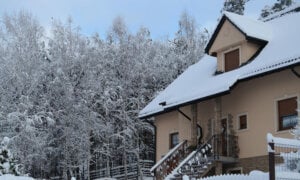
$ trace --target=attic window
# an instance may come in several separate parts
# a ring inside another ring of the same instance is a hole
[[[235,49],[235,50],[224,53],[224,71],[227,72],[235,69],[239,67],[240,61],[240,52],[239,48],[237,49]]]

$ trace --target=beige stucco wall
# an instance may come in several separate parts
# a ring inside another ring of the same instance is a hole
[[[276,136],[285,137],[291,137],[289,131],[282,131],[278,132],[277,107],[277,101],[283,99],[296,96],[300,98],[300,79],[295,76],[289,69],[281,72],[258,78],[238,84],[231,92],[231,94],[222,97],[222,111],[224,116],[229,113],[233,115],[234,121],[234,129],[236,130],[239,140],[240,154],[240,158],[244,158],[263,155],[267,155],[266,134],[269,132]],[[248,130],[237,130],[238,122],[237,117],[241,114],[247,114],[248,118]]]
[[[240,49],[240,64],[242,64],[248,61],[256,52],[258,50],[260,46],[256,44],[248,42],[243,34],[234,26],[227,20],[226,20],[220,30],[213,44],[210,49],[209,54],[212,54],[213,52],[217,53],[217,59],[218,63],[217,70],[220,71],[224,71],[224,53],[225,53],[238,48]]]
[[[214,52],[218,52],[222,51],[231,47],[234,47],[242,42],[246,40],[244,35],[227,20],[224,23],[215,39],[215,40],[211,47],[209,51],[209,55],[210,54]]]
[[[185,140],[190,140],[191,136],[190,127],[190,121],[188,120],[182,115],[176,111],[160,115],[155,117],[155,124],[157,133],[156,146],[156,160],[158,160],[163,156],[169,151],[170,135],[170,134],[174,133],[179,132],[179,141],[181,142]],[[182,111],[190,116],[190,106],[182,108],[181,107],[181,111]]]
[[[239,158],[244,158],[265,155],[267,154],[266,135],[269,132],[276,136],[285,137],[291,137],[288,131],[283,131],[277,132],[277,101],[285,98],[297,96],[300,98],[300,79],[295,76],[290,70],[286,70],[239,83],[231,90],[231,93],[222,97],[222,116],[225,117],[230,113],[233,117],[233,121],[234,129],[238,135],[240,151]],[[157,160],[169,151],[169,134],[175,132],[179,132],[180,141],[186,139],[190,140],[190,122],[177,112],[175,110],[174,112],[161,115],[155,117],[155,124],[157,127]],[[202,135],[207,136],[207,128],[208,120],[214,117],[214,104],[212,99],[198,103],[198,120],[204,131]],[[248,130],[238,130],[238,124],[237,117],[241,114],[247,114],[248,118]],[[187,106],[180,109],[190,116],[190,106]]]

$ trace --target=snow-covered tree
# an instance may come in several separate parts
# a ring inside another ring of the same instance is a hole
[[[262,10],[260,16],[260,18],[265,18],[272,14],[283,10],[290,6],[294,3],[294,0],[276,0],[278,1],[274,3],[271,7],[269,6],[265,6]]]
[[[22,173],[19,172],[19,166],[20,166],[17,162],[8,148],[9,139],[8,137],[4,137],[0,145],[0,176],[6,174],[12,174],[18,176]]]
[[[197,62],[201,57],[204,53],[203,50],[207,40],[208,40],[208,34],[206,29],[202,30],[201,30],[197,27],[195,19],[185,11],[181,14],[180,19],[178,25],[179,23],[179,30],[178,30],[174,39],[174,47],[175,55],[173,65],[176,65],[177,72],[176,76],[182,73],[188,66]]]
[[[188,14],[183,14],[180,20],[179,30],[174,39],[153,40],[149,30],[143,26],[135,33],[130,33],[123,19],[118,17],[112,24],[105,39],[101,39],[97,34],[91,37],[82,35],[79,27],[75,26],[70,18],[64,23],[58,20],[53,20],[51,36],[46,37],[41,26],[31,14],[24,12],[11,15],[4,15],[0,22],[0,108],[0,117],[1,125],[6,125],[10,133],[2,131],[1,136],[7,135],[11,136],[10,150],[24,167],[24,171],[34,177],[41,178],[49,178],[53,176],[60,176],[66,179],[78,176],[88,179],[90,168],[108,168],[107,175],[111,167],[121,165],[126,166],[143,158],[150,158],[153,154],[153,134],[152,126],[138,118],[138,113],[155,95],[169,84],[188,66],[198,61],[203,54],[203,48],[207,39],[207,34],[197,29],[195,21]]]
[[[245,3],[249,1],[250,0],[225,0],[221,12],[226,11],[231,12],[242,15],[244,14],[245,4]]]

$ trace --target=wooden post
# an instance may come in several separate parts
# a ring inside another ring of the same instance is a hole
[[[193,104],[191,106],[192,115],[191,124],[191,145],[193,146],[197,146],[197,103]]]
[[[275,157],[274,146],[274,142],[269,142],[271,143],[268,143],[270,149],[268,155],[269,153],[269,180],[275,180]]]

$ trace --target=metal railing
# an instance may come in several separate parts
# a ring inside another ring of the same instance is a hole
[[[270,134],[268,134],[267,137],[268,141],[269,163],[269,178],[270,180],[289,179],[300,179],[300,142],[299,140],[282,138],[274,137]]]
[[[208,138],[207,142],[199,146],[196,151],[194,151],[192,155],[187,158],[181,163],[179,168],[178,169],[178,173],[182,175],[187,175],[191,177],[189,178],[199,178],[206,174],[214,165],[214,162],[224,156],[227,157],[237,158],[238,156],[238,151],[237,136],[232,135],[216,134]]]
[[[162,180],[173,171],[184,158],[189,154],[187,141],[186,140],[179,144],[175,147],[164,157],[154,166],[151,168],[151,172],[154,172],[156,179],[157,180]]]
[[[239,149],[238,144],[238,137],[234,135],[222,134],[216,134],[211,137],[211,143],[214,152],[213,153],[214,157],[216,158],[215,160],[219,159],[222,155],[222,157],[227,157],[238,158]]]

